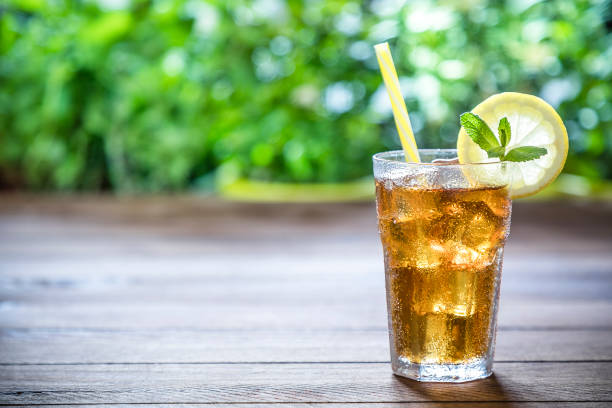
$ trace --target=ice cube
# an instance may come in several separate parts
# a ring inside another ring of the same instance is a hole
[[[464,244],[470,247],[475,248],[485,243],[489,242],[494,246],[499,240],[500,236],[497,232],[504,227],[503,219],[495,215],[486,203],[481,202],[463,202],[462,205],[464,212],[462,216],[465,228],[461,232],[460,241]]]
[[[505,218],[509,216],[511,211],[511,201],[503,197],[501,198],[495,198],[487,201],[487,204],[492,213],[499,217]]]
[[[414,261],[417,268],[435,268],[439,266],[442,262],[445,253],[445,249],[439,242],[433,241],[424,242],[415,249],[417,250],[414,257]]]
[[[465,188],[468,184],[462,171],[459,167],[447,167],[449,163],[437,166],[431,166],[432,172],[430,178],[430,182],[434,187],[448,189]]]
[[[459,304],[454,306],[453,313],[454,315],[459,316],[466,317],[468,314],[468,307],[464,304]]]
[[[477,264],[481,255],[480,253],[469,247],[459,243],[455,243],[455,248],[453,257],[451,262],[455,265],[464,267],[469,268],[475,264]]]

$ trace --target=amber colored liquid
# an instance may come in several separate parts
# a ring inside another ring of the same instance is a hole
[[[401,187],[393,184],[390,189],[377,180],[376,187],[379,229],[384,251],[391,338],[391,346],[401,360],[412,363],[451,364],[465,363],[475,359],[487,357],[493,340],[503,246],[509,231],[511,204],[506,188],[444,189],[422,189]]]

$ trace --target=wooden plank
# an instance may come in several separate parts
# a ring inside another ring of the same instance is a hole
[[[58,221],[60,230],[48,230],[37,222],[27,231],[24,225],[18,224],[9,228],[0,221],[0,253],[5,258],[10,257],[24,259],[71,259],[104,258],[108,256],[137,254],[172,255],[197,255],[223,253],[246,254],[252,256],[258,254],[277,254],[287,251],[298,254],[309,253],[346,253],[359,255],[364,251],[378,255],[381,251],[376,227],[347,230],[339,230],[337,225],[320,227],[319,234],[301,235],[303,226],[298,222],[288,223],[296,231],[271,231],[263,228],[261,236],[256,236],[252,233],[239,236],[226,236],[218,232],[194,231],[178,229],[170,233],[145,226],[117,225],[113,231],[85,223],[82,227],[92,229],[88,234],[77,231],[80,224],[74,227]],[[510,256],[535,255],[539,256],[554,255],[594,256],[608,253],[612,238],[601,237],[596,233],[602,226],[594,227],[595,236],[572,235],[570,230],[566,235],[551,235],[557,231],[534,233],[535,227],[523,228],[525,233],[515,233],[513,228],[511,237],[506,246]]]
[[[12,257],[0,252],[1,282],[25,284],[35,284],[37,280],[48,279],[51,283],[55,280],[78,279],[85,280],[94,278],[115,279],[123,277],[126,282],[138,278],[141,283],[176,283],[178,279],[203,279],[224,274],[246,276],[256,273],[264,277],[275,277],[279,279],[287,279],[295,275],[316,276],[332,273],[339,276],[367,273],[382,277],[383,265],[382,250],[378,241],[353,248],[352,242],[319,242],[320,246],[312,246],[313,242],[297,241],[295,249],[284,239],[282,247],[276,247],[276,253],[265,253],[253,256],[251,251],[232,253],[236,248],[232,243],[222,242],[225,249],[213,254],[202,252],[196,254],[176,253],[127,251],[119,255],[111,254],[101,257],[89,252],[74,254],[79,256],[40,258],[34,256]],[[569,278],[592,274],[604,278],[612,273],[612,253],[607,251],[580,258],[576,254],[524,253],[508,247],[504,257],[504,272],[524,278],[535,274],[544,277],[558,277]],[[60,242],[62,248],[71,246]],[[203,242],[199,242],[201,251]]]
[[[260,233],[257,227],[279,228],[296,233],[311,231],[318,234],[322,226],[328,228],[333,224],[349,227],[373,225],[374,202],[350,204],[343,203],[275,204],[256,204],[227,202],[208,197],[182,195],[164,196],[116,197],[109,195],[94,195],[64,196],[12,194],[2,193],[0,197],[0,228],[4,218],[32,221],[43,220],[48,216],[64,221],[83,220],[96,224],[143,225],[155,226],[162,225],[170,231],[175,231],[177,227],[183,231],[198,230],[226,232],[233,231],[237,235],[248,233],[255,230]],[[523,228],[546,226],[525,232],[541,234],[547,230],[562,231],[561,239],[576,234],[583,234],[587,237],[612,237],[605,227],[612,224],[612,206],[606,201],[596,202],[579,201],[527,202],[519,200],[514,202],[513,215],[513,224],[520,225],[517,233],[523,234]],[[298,232],[289,224],[296,221],[304,225]],[[239,224],[243,227],[237,230],[231,227]]]
[[[25,404],[145,403],[220,403],[345,402],[397,402],[540,401],[612,401],[612,388],[609,381],[612,376],[612,363],[592,362],[588,363],[497,363],[494,377],[480,381],[455,385],[420,383],[392,376],[388,364],[247,364],[195,365],[189,364],[167,365],[102,365],[58,366],[4,366],[0,374],[0,401],[5,404]]]
[[[200,331],[187,330],[179,331],[166,330],[144,331],[48,330],[6,330],[0,330],[0,364],[146,363],[181,363],[198,362],[202,363],[275,362],[385,362],[389,360],[388,339],[386,330],[324,331]],[[498,331],[495,359],[499,362],[518,361],[607,361],[612,361],[612,330],[586,331]]]
[[[243,279],[234,275],[215,278],[195,280],[176,278],[177,282],[159,283],[140,283],[136,280],[124,284],[125,279],[112,280],[103,278],[83,279],[77,276],[68,280],[57,279],[53,280],[40,279],[33,285],[10,282],[8,286],[0,284],[0,299],[9,304],[28,306],[63,305],[88,303],[95,304],[150,304],[161,303],[203,306],[214,302],[216,306],[243,304],[246,308],[254,306],[276,305],[283,306],[300,302],[305,308],[324,303],[330,305],[338,304],[360,306],[367,302],[371,308],[384,306],[385,290],[382,276],[366,278],[356,271],[353,280],[348,276],[338,276],[331,273],[325,276],[315,274],[306,278],[296,275],[292,281],[289,276],[277,279],[253,274]],[[501,300],[510,304],[519,300],[531,300],[576,302],[612,303],[612,287],[608,288],[607,279],[600,279],[593,274],[587,274],[581,279],[555,279],[549,277],[550,284],[546,285],[548,279],[531,277],[522,281],[511,276],[502,282]]]
[[[609,402],[568,402],[551,401],[547,402],[488,402],[483,404],[472,402],[467,403],[447,402],[442,403],[438,402],[427,403],[422,402],[386,403],[318,403],[314,404],[310,403],[275,403],[272,407],[279,408],[310,408],[314,406],[326,408],[438,408],[442,407],[447,408],[471,408],[485,406],[489,408],[602,408],[611,406]],[[108,404],[100,403],[95,406],[114,406],[119,405],[123,408],[140,408],[144,406],[154,408],[173,408],[179,406],[188,406],[194,408],[269,408],[271,404],[260,404],[256,403],[242,404],[229,404],[225,403],[221,404],[203,404],[191,403],[183,404],[179,403],[165,404]],[[51,405],[47,404],[37,404],[36,406],[43,407],[66,408],[80,408],[91,407],[91,405],[73,404],[69,405],[55,404]],[[20,407],[29,407],[33,405],[7,405],[3,404],[3,406]]]
[[[99,257],[111,254],[124,254],[135,251],[193,254],[205,252],[209,249],[228,249],[227,243],[243,244],[242,249],[249,249],[248,242],[259,251],[279,252],[279,246],[285,247],[302,240],[325,243],[347,241],[372,244],[377,242],[375,212],[372,204],[360,205],[333,204],[283,205],[265,204],[255,205],[231,203],[196,197],[176,197],[116,198],[105,196],[81,197],[51,197],[0,195],[0,254],[23,257],[80,257],[86,252]],[[612,209],[607,203],[534,203],[516,202],[514,208],[512,233],[508,248],[516,248],[521,252],[583,255],[608,252],[612,238]],[[214,240],[221,240],[223,245],[214,245]]]
[[[84,298],[93,299],[112,296],[119,300],[123,297],[157,298],[161,295],[182,299],[193,297],[203,298],[229,291],[241,296],[280,296],[284,294],[295,296],[296,292],[316,291],[317,294],[338,296],[337,287],[351,281],[350,290],[342,290],[343,295],[361,295],[361,291],[376,290],[384,294],[384,275],[381,254],[346,257],[345,253],[310,256],[282,254],[252,257],[242,255],[172,256],[108,256],[100,260],[36,260],[28,259],[10,260],[0,257],[0,297],[9,300],[23,300],[42,301],[58,299],[72,302]],[[612,299],[612,253],[582,259],[571,256],[546,257],[534,256],[506,258],[504,265],[502,288],[504,294],[531,295],[564,298]],[[237,280],[245,285],[237,285]],[[222,293],[219,297],[227,297]]]
[[[0,260],[0,300],[0,327],[25,328],[65,327],[111,329],[168,327],[222,329],[253,328],[327,329],[335,327],[355,329],[384,328],[386,323],[382,263],[379,259],[353,257],[307,258],[297,263],[294,257],[283,255],[276,257],[251,258],[231,257],[148,257],[117,257],[98,262],[87,261],[43,262]],[[507,260],[503,278],[499,326],[529,328],[538,327],[599,328],[612,326],[612,262],[603,256],[585,260],[560,257],[556,260],[533,257],[518,261]]]
[[[148,329],[259,330],[366,330],[386,328],[386,314],[384,299],[364,301],[360,304],[344,302],[341,296],[328,304],[323,300],[317,303],[301,304],[299,298],[292,301],[273,301],[262,297],[261,302],[241,302],[239,298],[230,303],[219,304],[213,300],[190,303],[165,301],[153,302],[143,302],[133,301],[126,303],[107,301],[103,302],[47,303],[25,303],[3,302],[0,311],[0,328],[34,328],[38,329],[59,328],[119,330]],[[498,322],[502,329],[612,329],[612,302],[606,301],[575,300],[570,303],[559,300],[547,301],[532,299],[502,299]]]
[[[132,200],[124,200],[107,197],[91,200],[76,197],[63,201],[54,201],[52,197],[43,197],[36,203],[27,204],[16,201],[13,206],[6,206],[6,197],[0,195],[0,230],[12,234],[17,241],[33,235],[35,244],[49,237],[91,237],[97,235],[132,236],[212,236],[236,239],[247,237],[262,239],[284,236],[291,238],[322,236],[321,231],[349,234],[358,230],[376,231],[376,213],[372,203],[360,204],[253,204],[228,203],[208,198],[201,199],[190,197],[157,200],[151,197],[143,197]]]

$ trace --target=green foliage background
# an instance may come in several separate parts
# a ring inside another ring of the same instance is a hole
[[[565,171],[591,179],[612,178],[612,36],[606,27],[610,6],[604,2],[557,0],[480,1],[476,0],[419,1],[377,0],[367,2],[268,0],[242,1],[156,0],[10,0],[0,6],[0,187],[11,188],[74,190],[160,191],[211,188],[244,177],[261,180],[308,182],[352,180],[371,173],[370,156],[377,151],[398,147],[393,121],[388,109],[371,45],[387,39],[391,44],[420,147],[453,147],[459,127],[458,116],[493,93],[510,90],[541,95],[556,106],[569,129],[571,149]]]

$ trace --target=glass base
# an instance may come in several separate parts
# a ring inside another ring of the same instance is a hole
[[[492,374],[492,366],[491,362],[484,359],[473,360],[469,363],[463,364],[424,364],[412,363],[400,357],[393,366],[393,370],[394,374],[411,379],[424,382],[464,382],[471,381],[488,377]]]

